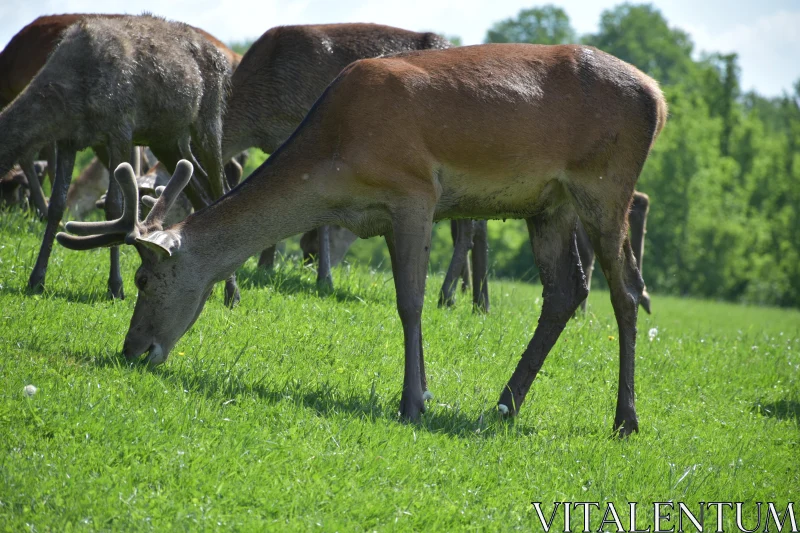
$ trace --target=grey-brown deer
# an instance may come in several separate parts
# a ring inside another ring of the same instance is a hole
[[[58,14],[38,17],[15,34],[0,54],[0,110],[11,103],[27,86],[43,66],[60,41],[63,33],[69,26],[85,18],[119,18],[124,15],[106,14]],[[223,53],[234,70],[242,57],[213,36],[201,29],[192,27],[196,31],[202,35]],[[31,197],[34,205],[40,216],[45,217],[47,213],[47,201],[38,180],[30,180],[35,184],[31,189]],[[55,150],[51,144],[43,148],[43,155],[48,158],[48,173],[53,185],[55,166]],[[24,171],[35,175],[32,157],[19,162]],[[108,156],[102,150],[101,157],[103,164],[108,164]]]
[[[644,285],[635,261],[627,231],[627,215],[638,177],[667,116],[666,103],[656,82],[627,63],[591,47],[504,44],[407,53],[392,57],[356,61],[343,71],[318,100],[298,129],[250,178],[213,205],[168,228],[162,228],[163,215],[191,174],[191,165],[182,162],[144,223],[139,223],[136,185],[130,166],[122,165],[114,174],[126,196],[123,217],[112,222],[70,223],[57,240],[66,247],[80,249],[131,243],[143,261],[134,278],[140,292],[122,350],[131,361],[146,353],[149,363],[160,364],[200,314],[215,282],[225,279],[252,254],[280,240],[325,224],[340,224],[362,237],[384,235],[391,254],[398,309],[404,331],[405,373],[399,413],[412,421],[424,411],[428,391],[424,360],[421,322],[432,223],[445,218],[522,218],[527,221],[543,287],[543,306],[535,333],[499,398],[498,411],[507,415],[517,414],[535,377],[567,322],[588,293],[576,243],[576,227],[579,219],[590,237],[607,280],[619,331],[620,363],[615,429],[623,436],[639,429],[634,396],[634,366],[638,304]]]
[[[148,144],[161,161],[173,168],[181,157],[196,163],[196,182],[186,190],[194,205],[200,207],[221,196],[226,189],[221,156],[222,117],[231,68],[225,56],[212,42],[189,26],[147,15],[138,16],[82,17],[62,33],[62,40],[27,87],[0,115],[0,176],[18,160],[27,160],[44,146],[57,141],[56,176],[47,215],[47,225],[41,249],[29,281],[30,289],[42,290],[55,233],[64,211],[76,150],[91,147],[107,153],[109,169],[130,158],[134,144]],[[124,297],[119,265],[119,250],[115,246],[111,252],[111,265],[108,284],[111,297]],[[107,219],[117,218],[121,212],[121,197],[112,179],[106,204]],[[226,285],[226,300],[233,303],[239,296],[232,277]]]

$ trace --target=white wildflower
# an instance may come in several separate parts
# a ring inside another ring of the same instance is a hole
[[[23,392],[25,396],[30,397],[34,396],[37,393],[38,389],[37,387],[31,384],[24,386]]]
[[[658,329],[654,327],[648,331],[648,335],[649,339],[651,342],[657,337],[658,333]]]

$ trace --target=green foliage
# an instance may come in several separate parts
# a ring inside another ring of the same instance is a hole
[[[254,39],[247,39],[243,41],[237,41],[228,43],[228,47],[235,52],[243,56],[249,49],[255,41]]]
[[[562,8],[549,4],[541,7],[521,10],[515,18],[510,18],[496,23],[488,30],[485,42],[490,43],[510,43],[514,42],[540,44],[564,44],[576,42],[576,34],[570,23],[568,15]]]
[[[509,425],[497,421],[494,404],[529,340],[541,309],[540,286],[516,282],[491,281],[492,311],[487,317],[473,314],[465,297],[450,311],[435,308],[440,276],[429,278],[423,320],[426,365],[434,400],[418,425],[396,420],[403,370],[403,336],[390,273],[353,266],[333,269],[337,288],[328,298],[316,294],[313,270],[284,260],[271,277],[258,271],[252,258],[239,270],[242,304],[232,312],[224,307],[219,286],[197,321],[158,370],[128,365],[119,353],[135,302],[132,280],[140,259],[131,246],[122,248],[121,263],[130,298],[114,302],[105,299],[108,251],[74,252],[55,246],[45,295],[27,296],[25,286],[45,224],[16,212],[0,212],[0,310],[0,519],[0,531],[125,531],[272,530],[379,531],[541,530],[530,501],[543,501],[548,515],[553,501],[612,501],[627,524],[627,501],[652,509],[652,501],[744,501],[746,523],[755,522],[754,501],[796,502],[800,497],[800,312],[660,297],[653,316],[640,315],[636,389],[641,432],[622,442],[608,438],[613,420],[618,368],[617,330],[607,293],[593,293],[588,315],[571,319],[535,382],[518,419]],[[726,511],[724,530],[735,530],[735,513]],[[582,530],[582,515],[573,513],[572,531]],[[22,391],[28,384],[39,389],[29,398]],[[592,512],[592,529],[599,528],[601,516]]]

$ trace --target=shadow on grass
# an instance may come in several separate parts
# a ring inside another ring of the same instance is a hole
[[[308,279],[308,272],[303,270],[309,267],[291,265],[279,267],[269,271],[264,268],[247,264],[236,271],[237,281],[241,289],[261,288],[270,287],[279,294],[288,295],[301,293],[332,297],[341,302],[352,302],[356,301],[369,302],[375,300],[369,296],[353,293],[349,289],[341,287],[341,281],[338,285],[335,276],[338,269],[334,269],[334,290],[318,288],[315,281]]]
[[[269,381],[266,374],[255,382],[236,372],[235,363],[225,370],[215,373],[193,372],[189,361],[176,368],[167,366],[151,368],[142,362],[130,363],[117,351],[110,351],[100,354],[93,354],[86,351],[64,352],[65,357],[79,364],[89,365],[101,369],[127,369],[133,372],[152,372],[179,389],[202,395],[214,402],[224,403],[241,396],[253,396],[271,405],[288,402],[298,407],[312,410],[322,416],[329,417],[342,414],[370,421],[385,419],[401,422],[398,416],[399,394],[387,399],[381,399],[376,395],[374,383],[369,395],[355,390],[343,391],[340,387],[323,382],[307,384],[293,378],[283,382]],[[529,435],[537,433],[534,428],[516,420],[501,421],[492,405],[479,415],[464,413],[457,407],[439,405],[434,402],[418,422],[409,424],[418,429],[460,438],[484,438],[510,433],[517,435]],[[36,342],[28,344],[25,348],[36,349]]]
[[[800,402],[793,400],[787,400],[783,399],[775,402],[764,403],[758,402],[753,405],[753,410],[760,413],[765,416],[772,418],[776,418],[780,420],[793,420],[800,423]]]
[[[61,288],[52,290],[47,288],[42,291],[37,291],[26,287],[12,286],[3,288],[2,292],[11,295],[29,298],[37,298],[45,300],[54,299],[64,300],[73,303],[93,304],[100,302],[106,302],[112,300],[107,296],[105,288],[91,289],[89,290],[77,288]]]

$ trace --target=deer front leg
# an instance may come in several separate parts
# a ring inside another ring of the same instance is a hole
[[[478,312],[488,313],[489,309],[488,278],[488,232],[486,220],[478,220],[474,222],[474,231],[472,251],[473,297],[473,309]]]
[[[330,227],[327,225],[322,225],[318,230],[319,247],[318,260],[317,287],[326,290],[333,290],[333,285],[331,270],[330,243]]]
[[[41,292],[44,287],[45,277],[55,235],[64,213],[67,194],[71,180],[76,151],[72,148],[65,145],[59,144],[56,168],[56,177],[53,187],[50,204],[47,211],[47,225],[38,257],[28,283],[29,288],[36,292]]]
[[[399,413],[403,419],[415,421],[425,409],[425,399],[432,397],[427,391],[427,386],[422,349],[421,318],[430,248],[432,221],[432,213],[416,213],[394,219],[392,233],[386,237],[392,259],[392,266],[397,298],[397,305],[404,332],[405,370],[403,390],[401,398]]]
[[[447,306],[449,307],[455,305],[455,291],[459,278],[462,274],[467,262],[467,256],[472,245],[473,237],[473,220],[459,220],[454,222],[451,226],[454,239],[454,247],[453,254],[440,293],[438,307]]]
[[[575,239],[576,213],[570,205],[563,205],[554,213],[550,213],[527,220],[530,237],[543,287],[543,304],[540,318],[532,339],[523,353],[520,361],[500,397],[498,408],[502,415],[514,415],[518,413],[532,383],[569,319],[586,296],[587,290]]]

